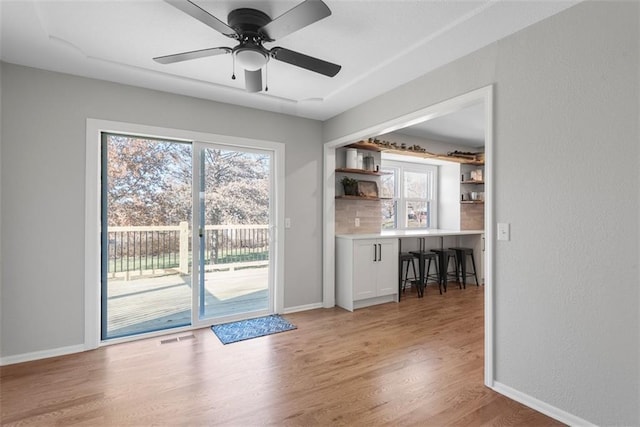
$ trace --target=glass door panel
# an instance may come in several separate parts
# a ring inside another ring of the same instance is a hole
[[[190,325],[192,304],[191,276],[192,170],[192,145],[188,143],[123,135],[102,133],[102,142],[101,275],[101,335],[103,340],[181,326]]]
[[[202,144],[198,146],[200,171],[199,178],[199,268],[198,281],[199,320],[225,318],[249,317],[273,312],[271,253],[271,234],[272,210],[271,206],[273,153]]]

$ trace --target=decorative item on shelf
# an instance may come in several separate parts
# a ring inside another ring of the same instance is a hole
[[[483,179],[483,173],[482,169],[478,169],[470,172],[471,180],[474,181],[482,181]]]
[[[463,193],[462,197],[462,201],[479,202],[483,202],[484,200],[484,192],[472,192],[467,194],[466,199]]]
[[[357,195],[361,197],[374,198],[378,198],[378,187],[376,182],[372,181],[357,181]]]
[[[456,150],[451,152],[447,152],[447,157],[453,158],[467,162],[477,162],[484,163],[484,152],[464,152]]]
[[[357,149],[351,148],[350,148],[346,150],[346,168],[351,169],[355,169],[357,168],[357,164],[358,154]]]
[[[358,153],[357,158],[357,167],[358,169],[362,169],[364,168],[363,163],[364,165],[363,158],[363,153]]]
[[[349,195],[354,196],[358,195],[358,180],[346,176],[341,179],[341,184],[343,185],[344,193],[345,195]]]
[[[369,154],[363,158],[363,168],[368,171],[374,171],[375,165],[375,161],[373,156]]]

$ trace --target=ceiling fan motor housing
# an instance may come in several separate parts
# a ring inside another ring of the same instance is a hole
[[[261,41],[273,41],[265,34],[259,32],[259,29],[271,22],[271,18],[266,14],[259,10],[248,8],[240,8],[231,11],[228,15],[228,25],[235,30],[242,38],[246,37],[258,39]]]
[[[239,8],[230,12],[228,16],[228,25],[238,33],[239,45],[233,48],[233,53],[240,64],[245,69],[251,71],[259,70],[265,65],[269,58],[269,53],[262,45],[263,41],[271,40],[264,34],[259,32],[259,29],[271,22],[271,18],[263,12],[255,9],[245,8]]]

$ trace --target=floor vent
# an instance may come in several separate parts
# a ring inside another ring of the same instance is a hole
[[[160,342],[161,345],[164,344],[174,343],[189,340],[195,339],[195,336],[192,334],[188,335],[187,335],[179,337],[175,337],[162,340]]]

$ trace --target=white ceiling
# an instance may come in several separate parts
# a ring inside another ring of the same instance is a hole
[[[484,103],[479,103],[454,112],[408,127],[396,131],[396,133],[412,136],[424,139],[438,141],[475,148],[479,148],[484,146],[485,133],[485,126]]]
[[[232,59],[229,54],[168,65],[155,64],[153,57],[186,51],[221,46],[234,47],[235,42],[161,0],[62,1],[0,0],[0,59],[12,63],[95,78],[320,120],[325,120],[418,77],[434,69],[571,6],[580,0],[474,0],[468,1],[446,0],[325,0],[332,12],[331,16],[265,46],[280,46],[342,65],[342,69],[335,78],[330,78],[274,60],[268,64],[268,92],[250,93],[245,92],[242,72],[232,81]],[[301,0],[194,0],[198,5],[225,22],[229,11],[241,7],[257,8],[275,18],[298,4]]]

